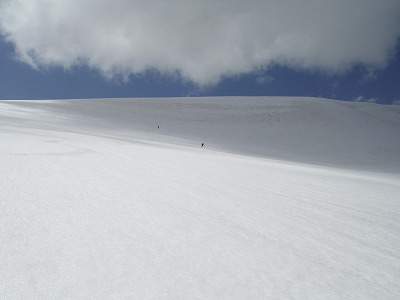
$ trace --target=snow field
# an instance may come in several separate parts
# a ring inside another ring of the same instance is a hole
[[[143,130],[133,133],[116,123],[115,132],[111,126],[100,135],[95,122],[76,123],[76,117],[67,112],[63,115],[22,105],[17,111],[13,105],[2,104],[0,119],[0,206],[0,298],[40,299],[69,298],[92,299],[392,299],[400,298],[398,281],[400,277],[400,174],[329,167],[225,152],[200,147],[192,140],[186,140],[181,136],[159,137],[159,133]]]

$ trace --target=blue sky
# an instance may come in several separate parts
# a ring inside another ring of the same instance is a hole
[[[168,0],[169,6],[162,6],[158,0],[149,0],[145,6],[139,1],[116,0],[119,5],[109,6],[116,1],[99,0],[94,8],[89,0],[52,1],[32,0],[28,4],[21,0],[0,0],[0,99],[43,99],[121,97],[223,96],[310,96],[357,101],[367,101],[388,104],[400,101],[400,1],[383,0],[378,6],[371,0],[338,1],[334,5],[324,1],[302,0],[266,1],[223,0],[219,6],[208,0],[201,4],[193,1]],[[93,10],[88,18],[84,10],[89,8]]]

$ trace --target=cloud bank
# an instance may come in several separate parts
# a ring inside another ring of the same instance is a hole
[[[126,76],[156,69],[162,73],[177,74],[200,85],[216,84],[221,77],[248,72],[278,63],[297,68],[320,69],[329,72],[342,72],[356,64],[364,64],[370,68],[383,68],[387,63],[400,35],[400,0],[241,0],[139,0],[0,0],[0,30],[6,40],[14,44],[17,58],[35,67],[62,66],[66,69],[83,64],[98,70],[107,77]]]

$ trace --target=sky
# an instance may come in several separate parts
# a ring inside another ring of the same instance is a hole
[[[43,99],[123,97],[228,96],[308,96],[389,104],[400,104],[400,0],[227,0],[144,0],[0,0],[0,99]]]

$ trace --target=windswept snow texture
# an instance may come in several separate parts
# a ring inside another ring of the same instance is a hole
[[[0,299],[357,299],[400,299],[400,107],[300,98],[182,98],[178,99],[112,99],[37,101],[0,101]]]

